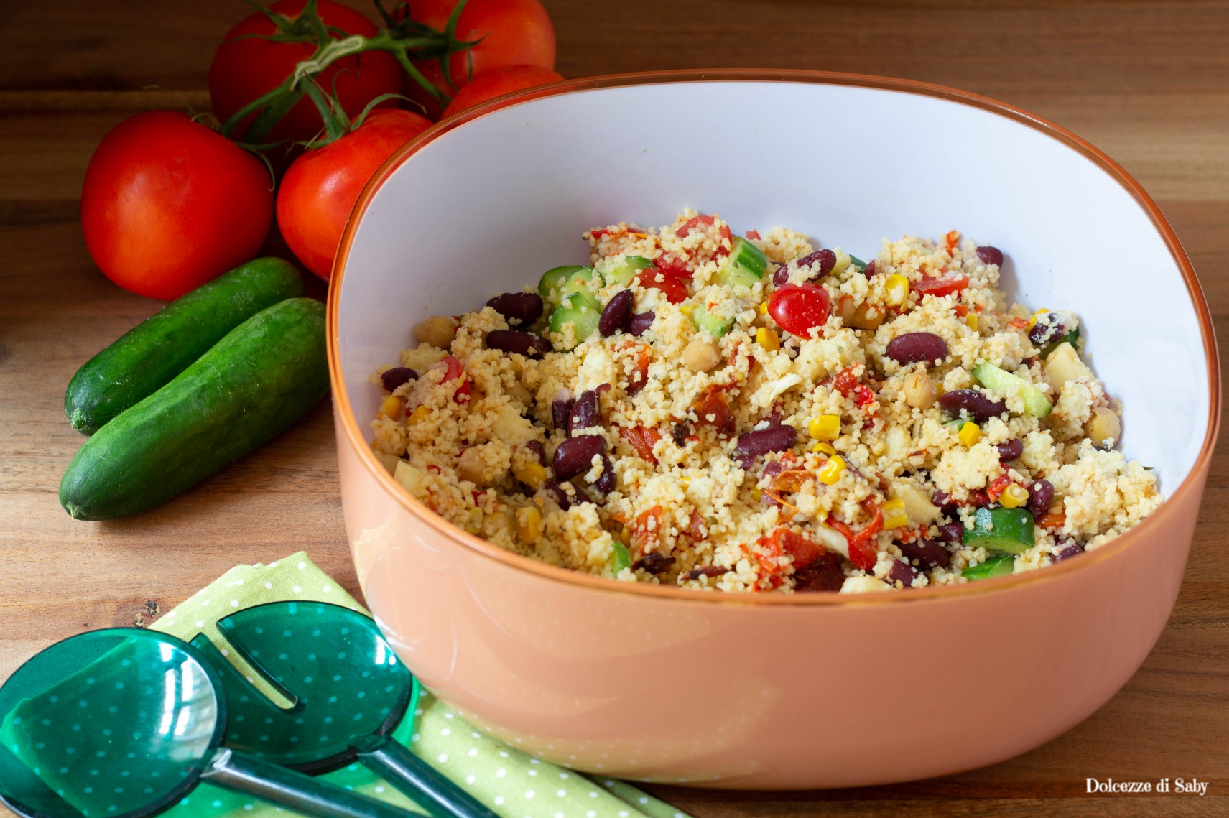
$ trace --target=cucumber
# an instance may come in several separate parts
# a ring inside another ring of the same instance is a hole
[[[644,257],[636,255],[627,255],[607,267],[603,275],[603,280],[606,285],[615,284],[621,287],[627,287],[638,272],[653,266],[652,261]]]
[[[693,321],[697,329],[708,332],[714,338],[719,338],[727,334],[734,324],[734,319],[709,313],[705,305],[699,305],[693,313]]]
[[[973,527],[964,530],[963,543],[967,545],[984,547],[991,551],[1010,554],[1021,553],[1034,546],[1034,519],[1032,513],[1023,508],[981,508],[976,509]]]
[[[628,548],[623,544],[617,540],[612,542],[613,554],[613,571],[616,575],[621,572],[624,568],[630,568],[632,564]]]
[[[576,344],[580,343],[598,331],[602,307],[593,296],[585,292],[572,292],[563,297],[562,302],[551,316],[549,327],[551,333],[562,334],[565,323],[573,323]],[[567,350],[556,348],[560,351]]]
[[[140,513],[170,499],[267,441],[298,419],[328,393],[324,306],[309,298],[293,298],[264,309],[237,327],[168,384],[113,419],[82,445],[60,482],[59,501],[73,518],[89,520],[105,520]]]
[[[984,562],[967,568],[962,571],[962,575],[972,581],[1013,574],[1015,557],[1011,555],[1000,555],[991,557]]]
[[[594,268],[575,265],[565,265],[549,269],[541,276],[538,286],[538,292],[549,309],[555,309],[560,305],[565,296],[570,293],[590,290],[589,283],[596,275]]]
[[[73,428],[88,434],[94,433],[114,417],[162,387],[236,327],[256,313],[283,300],[303,295],[303,286],[299,274],[289,262],[274,258],[260,258],[242,265],[165,306],[86,362],[71,379],[65,394],[65,412]]]
[[[997,366],[989,363],[980,363],[970,371],[981,385],[1008,395],[1018,393],[1025,405],[1025,412],[1033,417],[1043,418],[1049,415],[1053,406],[1039,387],[1028,382],[1016,375],[1008,372]]]
[[[730,252],[714,277],[712,283],[731,287],[740,286],[749,287],[763,279],[767,266],[767,260],[763,252],[749,241],[742,237],[735,237]]]

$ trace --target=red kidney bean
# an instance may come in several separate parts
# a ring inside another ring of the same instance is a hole
[[[488,348],[506,352],[519,354],[532,358],[539,358],[551,349],[550,343],[545,339],[533,334],[516,330],[491,330],[486,337],[486,344]]]
[[[486,303],[510,321],[517,321],[524,324],[532,323],[542,315],[544,308],[543,299],[536,293],[516,292],[499,294],[491,299]]]
[[[543,491],[553,498],[560,508],[565,511],[569,509],[571,505],[571,499],[567,493],[557,481],[553,480],[548,480],[543,487]]]
[[[682,447],[686,445],[688,436],[690,432],[689,428],[685,422],[679,422],[674,424],[671,434],[672,439],[677,446]]]
[[[1007,411],[1005,401],[995,401],[976,389],[959,389],[947,392],[939,398],[939,405],[953,415],[959,415],[963,412],[976,420],[983,421],[996,417]]]
[[[586,390],[581,393],[572,404],[570,416],[569,434],[574,435],[577,430],[592,427],[598,425],[600,418],[600,409],[596,392],[592,390]]]
[[[825,551],[818,559],[804,568],[796,570],[793,575],[794,583],[794,591],[799,592],[810,592],[839,591],[845,578],[841,565],[842,559],[839,554]]]
[[[864,276],[869,279],[873,277],[876,273],[877,264],[877,260],[872,259],[864,269]]]
[[[639,337],[652,326],[655,316],[651,310],[646,312],[632,315],[628,325],[628,332],[633,335]]]
[[[573,403],[572,398],[566,392],[562,392],[554,397],[551,404],[553,425],[555,429],[562,430],[567,433],[569,426]]]
[[[932,503],[941,509],[942,513],[950,517],[955,515],[957,508],[957,504],[953,501],[948,493],[937,489],[932,496]]]
[[[385,390],[390,392],[410,381],[417,379],[418,375],[415,370],[405,367],[395,367],[387,370],[381,374],[382,384]]]
[[[808,279],[813,281],[829,274],[834,269],[837,259],[834,251],[830,249],[820,249],[798,259],[796,263],[799,268],[810,267],[813,273]]]
[[[1056,551],[1052,556],[1052,561],[1056,563],[1077,555],[1085,550],[1081,544],[1070,538],[1065,538],[1055,543],[1058,547]]]
[[[555,449],[552,464],[556,477],[561,480],[569,479],[588,470],[594,457],[605,453],[606,445],[604,438],[597,435],[583,435],[565,440]]]
[[[950,566],[950,554],[946,547],[939,543],[932,540],[922,538],[908,542],[901,542],[897,544],[905,558],[927,568],[941,567],[946,568]],[[959,526],[961,531],[957,533],[957,542],[963,532],[961,523],[950,524]]]
[[[545,449],[543,445],[540,441],[534,440],[530,440],[524,445],[527,449],[534,453],[539,464],[545,467],[546,463]]]
[[[608,456],[603,455],[603,471],[601,475],[595,483],[595,487],[604,494],[608,494],[614,490],[616,486],[616,479],[612,464]]]
[[[646,554],[633,565],[633,569],[642,570],[654,575],[658,575],[667,571],[673,566],[676,560],[674,556],[667,556],[654,551]]]
[[[689,581],[697,579],[702,576],[713,577],[721,576],[730,571],[729,567],[709,566],[703,566],[691,569],[684,573],[682,577],[684,581]]]
[[[1029,331],[1028,336],[1031,342],[1035,345],[1041,347],[1056,341],[1065,335],[1067,331],[1065,324],[1053,313],[1047,313],[1039,317],[1037,321]]]
[[[567,484],[567,488],[573,493],[573,504],[578,504],[585,503],[596,504],[594,500],[581,488],[573,484]]]
[[[774,270],[772,278],[773,284],[778,287],[785,285],[788,281],[788,265],[780,265]]]
[[[608,337],[627,328],[631,320],[634,301],[634,294],[629,288],[617,293],[608,301],[601,314],[598,326],[602,337]]]
[[[792,447],[797,442],[797,432],[793,427],[786,425],[776,425],[745,433],[738,437],[735,453],[747,457],[753,457],[771,452],[784,451]]]
[[[947,343],[938,335],[927,332],[915,332],[898,335],[887,344],[885,355],[898,363],[905,364],[923,362],[928,366],[946,359],[948,355]]]
[[[955,521],[938,526],[940,537],[946,543],[954,545],[959,545],[963,544],[964,526],[962,522]]]
[[[1027,509],[1037,518],[1047,513],[1054,496],[1054,487],[1047,479],[1041,479],[1034,482],[1030,488]]]
[[[995,247],[987,245],[977,247],[976,253],[979,258],[986,264],[1002,265],[1004,258],[1002,251]]]
[[[902,583],[906,587],[910,587],[919,577],[918,572],[911,566],[900,560],[893,560],[886,576],[886,580],[889,584],[893,585],[898,582]]]
[[[1023,454],[1024,445],[1022,441],[1016,437],[996,446],[999,456],[1000,463],[1009,463],[1019,458]]]

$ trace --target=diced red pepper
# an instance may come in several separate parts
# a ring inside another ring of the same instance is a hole
[[[642,287],[657,289],[662,292],[671,305],[683,302],[688,297],[687,286],[683,278],[658,267],[649,267],[636,274],[636,279]]]
[[[745,234],[746,239],[762,240],[762,237],[758,231],[759,230],[748,230]]]
[[[658,462],[653,450],[655,444],[662,438],[655,428],[640,426],[634,427],[619,427],[619,433],[636,451],[641,458],[654,465]]]
[[[662,506],[654,506],[638,515],[628,527],[634,548],[637,555],[642,555],[650,551],[657,550],[656,546],[660,539],[662,532],[661,520],[663,513]]]
[[[1002,474],[993,480],[987,488],[985,493],[991,502],[997,501],[1002,494],[1012,482],[1011,478],[1007,474]]]
[[[1047,512],[1036,520],[1036,524],[1041,527],[1048,530],[1054,530],[1061,529],[1065,523],[1065,513],[1053,513]]]
[[[465,376],[462,364],[456,357],[449,355],[441,359],[435,366],[442,366],[444,371],[443,382],[461,378],[461,383],[454,392],[454,400],[458,403],[467,403],[472,390],[469,379]]]
[[[926,278],[911,284],[911,290],[922,296],[929,294],[937,297],[951,294],[963,290],[968,286],[969,280],[968,276],[964,274],[949,274],[943,276]]]
[[[705,215],[701,214],[687,221],[676,230],[676,235],[681,238],[687,237],[692,229],[699,227],[705,227],[713,225],[715,221],[714,217],[710,215]]]
[[[858,569],[870,572],[876,563],[878,552],[873,542],[874,538],[883,528],[884,518],[881,510],[876,504],[872,521],[855,533],[849,526],[829,518],[827,524],[844,535],[848,543],[850,560]]]
[[[837,373],[833,380],[832,385],[834,389],[847,398],[860,383],[858,376],[855,373],[857,365],[844,368]]]
[[[728,435],[733,433],[735,420],[722,387],[718,386],[710,386],[701,395],[694,406],[699,423],[713,426],[722,434]]]
[[[956,231],[951,231],[945,234],[943,242],[943,250],[950,255],[957,245],[959,241],[959,233]]]

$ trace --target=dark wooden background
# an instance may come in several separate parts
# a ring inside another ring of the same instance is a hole
[[[236,563],[272,560],[301,548],[356,593],[340,515],[331,424],[327,404],[265,448],[163,508],[131,520],[97,524],[70,521],[55,499],[59,477],[81,440],[62,416],[63,389],[76,366],[159,306],[116,289],[95,270],[84,248],[77,213],[81,179],[92,149],[109,129],[134,111],[159,107],[207,108],[206,73],[217,40],[248,8],[235,0],[0,0],[0,678],[45,644],[88,628],[134,624],[154,602],[165,611]],[[1192,257],[1222,333],[1229,305],[1229,3],[1035,0],[830,3],[796,0],[546,1],[558,32],[558,70],[570,77],[638,70],[693,67],[773,67],[808,68],[909,77],[968,89],[1025,107],[1086,137],[1126,166],[1158,201]],[[1139,673],[1098,713],[1062,737],[1028,754],[991,768],[925,782],[853,791],[760,794],[653,788],[654,792],[698,816],[820,815],[1229,815],[1229,537],[1226,533],[1229,463],[1223,441],[1214,460],[1182,594],[1166,631]],[[1211,782],[1208,796],[1086,796],[1087,777],[1118,780],[1198,779]],[[1140,293],[1140,316],[1147,316],[1147,293]]]

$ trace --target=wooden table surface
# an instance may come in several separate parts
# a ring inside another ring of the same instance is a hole
[[[130,520],[92,524],[70,520],[57,503],[58,478],[83,439],[64,420],[63,387],[80,363],[160,306],[117,289],[94,268],[83,244],[77,208],[82,176],[93,147],[110,128],[134,111],[159,107],[207,108],[206,77],[212,51],[223,32],[248,11],[238,0],[2,0],[0,18],[0,679],[38,648],[82,630],[149,621],[152,607],[165,611],[236,563],[269,561],[302,548],[353,593],[358,591],[342,524],[328,402],[273,442],[170,504]],[[906,77],[964,88],[1017,104],[1083,135],[1123,164],[1159,202],[1194,262],[1223,338],[1229,300],[1229,3],[1025,0],[987,4],[964,0],[822,3],[803,0],[689,0],[667,3],[648,0],[546,0],[558,35],[558,69],[569,77],[637,70],[694,67],[809,68]],[[1177,606],[1153,653],[1124,689],[1086,722],[1041,748],[997,766],[936,780],[862,790],[790,793],[708,792],[654,786],[653,791],[697,816],[850,814],[937,815],[1229,815],[1229,533],[1229,441],[1222,440],[1212,467],[1189,565]],[[1085,778],[1156,782],[1162,778],[1211,781],[1208,795],[1085,795]]]

